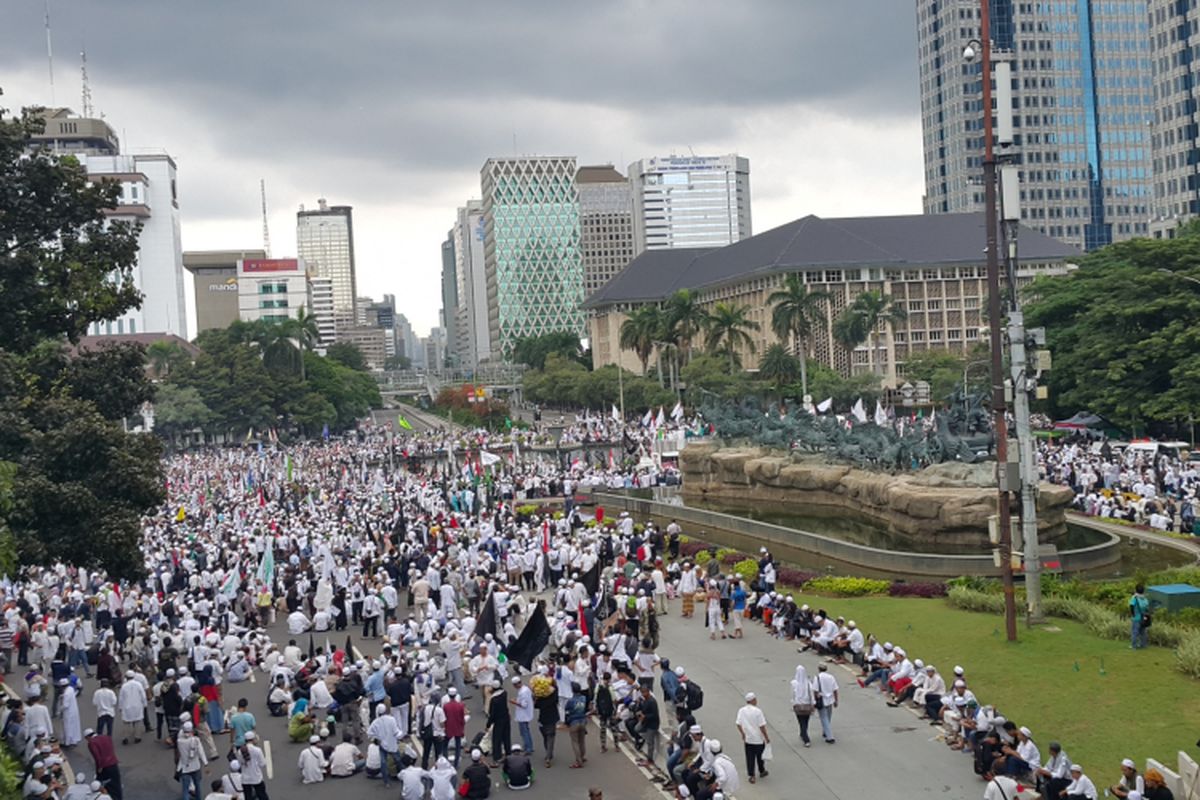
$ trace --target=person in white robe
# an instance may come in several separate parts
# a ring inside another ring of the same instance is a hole
[[[62,726],[63,730],[62,743],[64,747],[71,747],[82,741],[81,721],[78,704],[78,690],[75,685],[71,684],[64,689],[61,700],[62,708]]]
[[[126,736],[122,740],[123,744],[129,744],[129,737],[134,737],[134,742],[140,742],[139,727],[143,722],[144,715],[147,705],[146,691],[142,684],[135,679],[133,670],[129,670],[126,674],[126,681],[122,684],[118,697],[119,711]]]
[[[320,782],[324,780],[327,761],[320,746],[320,737],[315,735],[309,739],[309,746],[302,751],[298,760],[298,765],[303,783],[308,784]]]

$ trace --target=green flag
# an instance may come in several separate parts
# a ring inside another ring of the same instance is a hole
[[[398,426],[406,430],[414,430],[411,424],[402,414],[398,418]]]
[[[513,426],[512,419],[510,418],[506,418],[505,425],[506,430],[511,430]]]
[[[287,482],[291,483],[293,479],[293,466],[292,459],[289,453],[286,457],[286,472]]]
[[[256,577],[261,584],[265,584],[269,587],[273,586],[274,566],[273,542],[270,542],[265,550],[257,571]]]

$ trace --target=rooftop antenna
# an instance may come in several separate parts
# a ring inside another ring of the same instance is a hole
[[[51,101],[52,106],[56,105],[53,62],[52,49],[51,24],[50,9],[50,0],[45,0],[45,24],[48,66]]]
[[[261,196],[263,247],[266,257],[270,259],[271,253],[266,196],[265,189],[265,179],[260,179],[260,194]]]
[[[81,98],[82,117],[87,118],[92,118],[93,114],[92,95],[90,89],[89,79],[87,69],[87,63],[86,50],[81,51],[81,83],[82,87]]]

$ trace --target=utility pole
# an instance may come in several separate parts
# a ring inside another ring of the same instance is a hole
[[[987,274],[992,394],[998,477],[997,504],[1000,541],[1000,555],[1004,594],[1006,633],[1008,641],[1017,641],[1015,590],[1012,563],[1012,541],[1005,390],[1003,367],[1002,303],[1000,273],[1001,268],[998,231],[997,164],[995,156],[995,136],[992,113],[992,78],[989,0],[981,0],[981,32],[980,45],[982,104],[985,149],[983,165],[984,173],[987,258]],[[969,44],[965,55],[970,59],[974,57],[974,50]]]

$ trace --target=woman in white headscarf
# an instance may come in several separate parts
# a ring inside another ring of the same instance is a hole
[[[808,732],[808,727],[811,715],[815,709],[813,692],[811,682],[807,675],[806,668],[801,664],[796,667],[794,679],[791,681],[793,710],[799,724],[801,738],[805,748],[810,747],[810,740]]]

